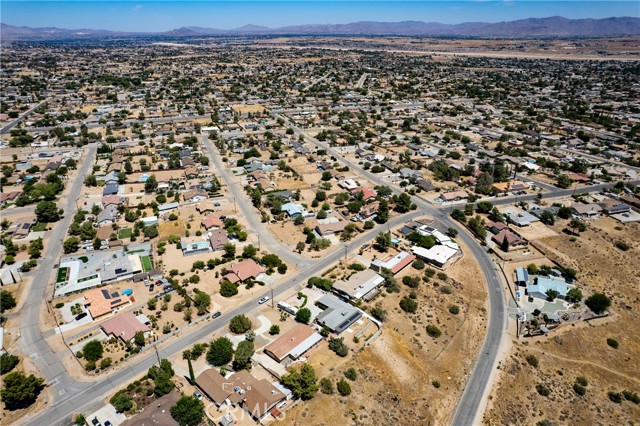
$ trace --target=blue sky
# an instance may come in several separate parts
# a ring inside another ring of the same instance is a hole
[[[406,20],[433,21],[451,24],[470,21],[499,22],[534,17],[563,16],[569,18],[599,18],[615,16],[629,16],[640,17],[640,5],[639,1],[589,1],[507,0],[503,1],[485,0],[457,1],[312,1],[227,1],[223,2],[207,1],[147,1],[143,0],[121,1],[9,1],[1,0],[0,5],[0,18],[3,23],[20,26],[43,27],[51,26],[74,29],[85,28],[130,31],[165,31],[185,26],[196,26],[225,29],[235,28],[248,24],[275,27],[304,24],[323,24],[346,23],[365,20],[394,22]]]

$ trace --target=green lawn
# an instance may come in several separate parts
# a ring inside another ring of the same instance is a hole
[[[57,275],[56,283],[60,283],[66,281],[68,268],[66,267],[63,267],[59,268]]]
[[[150,271],[153,267],[152,262],[149,256],[140,256],[141,261],[144,273]]]
[[[125,229],[120,229],[118,233],[118,238],[121,239],[126,239],[131,237],[132,235],[132,230],[129,228],[123,228]]]
[[[45,231],[47,227],[47,223],[41,223],[39,222],[31,228],[31,231],[36,232],[40,232]]]

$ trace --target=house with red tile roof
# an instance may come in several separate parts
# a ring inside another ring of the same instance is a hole
[[[223,228],[224,224],[223,222],[218,215],[214,214],[208,214],[201,222],[202,226],[207,230],[214,229],[219,229]]]
[[[149,327],[141,322],[132,312],[125,312],[114,317],[102,323],[100,327],[108,335],[112,335],[126,343],[130,341],[134,338],[136,333],[141,332],[146,333],[150,331]]]
[[[366,201],[373,199],[375,199],[376,195],[376,193],[374,190],[364,187],[359,186],[350,190],[350,193],[355,196],[360,191],[363,195],[363,200]]]
[[[223,278],[233,283],[243,282],[248,279],[254,279],[266,271],[264,268],[252,259],[248,259],[234,264],[227,268],[228,272]]]
[[[114,291],[112,286],[108,286],[104,287],[91,289],[84,293],[84,305],[89,311],[94,320],[109,314],[121,307],[131,304],[130,297],[122,295],[117,291]]]

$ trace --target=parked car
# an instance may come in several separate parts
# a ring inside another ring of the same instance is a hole
[[[269,296],[265,296],[261,298],[260,298],[258,302],[259,304],[263,304],[269,300],[270,298]]]
[[[79,314],[75,317],[75,320],[79,320],[87,316],[87,313],[85,312],[83,312]]]
[[[202,400],[203,398],[202,393],[201,395],[198,391],[194,391],[193,394],[193,396],[199,400]]]
[[[218,311],[214,313],[212,317],[215,318],[213,319],[220,317],[221,315],[221,313],[222,312]]]

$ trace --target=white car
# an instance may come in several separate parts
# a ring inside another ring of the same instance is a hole
[[[259,299],[258,303],[261,304],[263,304],[269,300],[270,298],[269,296],[265,296],[260,299]]]

